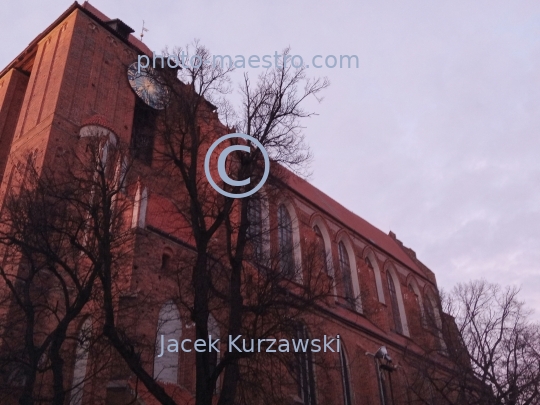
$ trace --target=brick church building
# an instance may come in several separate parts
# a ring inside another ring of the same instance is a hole
[[[330,281],[335,280],[333,295],[310,312],[311,326],[298,335],[341,340],[341,351],[334,353],[305,353],[292,373],[297,379],[286,374],[277,380],[291,379],[291,388],[283,388],[286,404],[373,405],[437,403],[437,389],[426,379],[424,387],[414,386],[411,353],[419,358],[429,353],[429,358],[442,373],[452,367],[448,353],[452,346],[448,338],[453,321],[442,312],[435,276],[392,232],[384,233],[299,177],[289,172],[279,195],[270,193],[258,210],[265,213],[261,228],[276,229],[262,245],[261,251],[290,250],[290,266],[300,269],[299,285],[310,277],[306,256],[311,246],[319,246],[325,258],[322,271]],[[31,163],[39,169],[56,164],[64,151],[96,133],[114,142],[133,146],[141,132],[141,98],[130,85],[126,69],[140,55],[153,55],[147,46],[131,34],[133,30],[119,19],[111,19],[89,4],[74,3],[0,73],[0,201],[3,205],[25,164]],[[195,250],[193,239],[174,224],[167,195],[158,192],[161,183],[152,176],[158,164],[150,149],[159,147],[157,143],[134,154],[129,185],[123,190],[122,199],[128,208],[124,214],[126,227],[125,244],[131,246],[118,287],[117,307],[129,306],[137,322],[125,322],[131,333],[151,343],[140,348],[141,365],[177,404],[193,404],[196,390],[195,351],[160,354],[160,338],[194,339],[195,331],[189,312],[174,297],[180,294],[177,286],[181,283],[171,275],[175,263]],[[90,303],[69,323],[64,347],[63,382],[66,404],[160,404],[117,353],[110,354],[110,361],[105,365],[104,357],[89,350],[82,335],[98,335],[100,321],[93,318],[95,307]],[[0,361],[1,376],[5,394],[0,394],[0,403],[18,403],[28,378],[17,378],[16,366]],[[16,304],[9,304],[1,311],[0,352],[6,352],[12,338],[9,323]],[[32,391],[47,393],[52,390],[51,371],[44,368],[41,379],[34,381]],[[217,310],[209,319],[208,331],[220,337],[227,321]],[[214,114],[219,137],[228,130]],[[218,377],[214,394],[217,402],[223,379]],[[419,399],[420,391],[427,393],[427,399]],[[270,403],[259,397],[257,403]]]

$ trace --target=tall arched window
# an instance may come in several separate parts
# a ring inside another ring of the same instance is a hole
[[[259,262],[262,258],[263,252],[262,231],[263,233],[262,218],[261,200],[255,197],[251,197],[248,203],[248,218],[249,226],[247,232],[247,237],[251,244],[253,257],[256,262]]]
[[[295,271],[294,250],[293,234],[292,221],[289,213],[285,205],[281,204],[278,209],[278,228],[279,250],[281,272],[288,277],[293,276]]]
[[[171,301],[164,304],[159,313],[158,319],[156,343],[156,352],[154,360],[154,378],[159,381],[170,383],[177,384],[178,380],[178,343],[175,347],[174,341],[168,342],[173,339],[177,342],[181,340],[182,329],[182,325],[179,311],[176,305]]]
[[[351,385],[351,381],[348,361],[344,347],[342,346],[339,353],[340,359],[340,365],[342,382],[343,394],[343,405],[353,405],[353,397]]]
[[[217,321],[211,313],[208,318],[208,333],[211,339],[213,340],[221,338],[220,333],[220,329]],[[217,366],[220,358],[220,353],[213,350],[209,352],[210,361],[209,359],[210,369],[210,374],[212,374]],[[216,393],[219,389],[219,379],[216,383]]]
[[[296,353],[298,386],[298,395],[302,401],[303,405],[317,405],[316,396],[316,390],[313,357],[310,345],[307,351],[300,351]],[[298,326],[296,333],[296,338],[305,341],[310,339],[305,325],[302,324]]]
[[[129,166],[128,156],[120,156],[118,181],[118,185],[121,192],[125,193],[126,179]]]
[[[408,284],[408,288],[409,292],[414,299],[415,303],[415,311],[417,312],[417,316],[418,316],[421,323],[421,324],[425,324],[423,312],[422,308],[422,304],[421,304],[419,295],[416,288],[415,287],[412,283],[412,282]]]
[[[107,168],[107,163],[109,152],[110,145],[108,140],[106,140],[101,146],[101,152],[100,150],[101,160],[101,166],[105,171]]]
[[[316,224],[313,228],[316,236],[317,250],[317,251],[320,255],[320,259],[322,263],[323,269],[325,273],[331,276],[331,274],[329,270],[329,262],[328,264],[329,259],[327,256],[326,249],[323,236],[321,230]]]
[[[435,311],[434,307],[429,297],[426,296],[425,303],[425,304],[427,315],[426,323],[431,329],[436,330]]]
[[[392,275],[390,274],[390,270],[387,270],[387,279],[390,298],[391,302],[393,319],[396,333],[403,334],[403,328],[400,315],[398,299],[396,289]]]
[[[78,335],[74,369],[73,373],[72,388],[70,400],[70,405],[82,405],[83,391],[86,375],[89,351],[91,332],[91,319],[87,318],[82,325]]]
[[[379,302],[384,304],[385,300],[383,288],[383,283],[381,275],[381,272],[374,253],[370,250],[368,250],[365,257],[365,261],[368,267],[373,273],[375,281],[377,294]]]
[[[133,209],[132,220],[132,228],[144,228],[146,223],[146,214],[148,202],[148,192],[147,187],[141,188],[141,184],[138,184],[135,197]]]
[[[445,352],[447,348],[443,337],[442,330],[442,322],[440,314],[434,299],[427,294],[425,296],[425,303],[427,319],[426,320],[427,325],[432,332],[436,339],[437,349]]]
[[[375,274],[375,270],[373,265],[369,257],[366,256],[365,258],[365,262],[369,269],[373,272],[376,282],[376,287],[379,298],[379,302],[381,302],[380,299],[379,289],[377,283],[377,278],[376,280],[377,275]],[[382,302],[384,302],[383,300]]]
[[[346,298],[350,307],[354,309],[355,307],[355,299],[353,290],[351,270],[350,262],[348,253],[344,244],[341,240],[338,245],[340,269],[342,277],[344,292]]]

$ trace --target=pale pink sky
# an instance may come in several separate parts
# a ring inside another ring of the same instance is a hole
[[[216,54],[272,54],[290,44],[294,53],[310,57],[317,54],[358,54],[360,69],[310,69],[310,75],[327,75],[332,83],[322,104],[309,104],[320,115],[305,122],[307,139],[315,156],[310,181],[348,208],[386,232],[391,230],[436,273],[439,285],[447,289],[459,281],[482,277],[504,284],[522,285],[522,298],[540,314],[540,68],[540,2],[479,0],[335,1],[294,0],[254,1],[209,0],[193,1],[94,0],[90,3],[112,18],[120,18],[139,33],[144,19],[148,30],[144,43],[156,51],[198,38]],[[71,5],[70,1],[29,0],[3,3],[0,18],[1,43],[0,67],[4,67],[39,33]],[[255,78],[258,70],[246,69]]]

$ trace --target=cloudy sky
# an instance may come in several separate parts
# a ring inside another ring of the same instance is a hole
[[[199,38],[215,54],[269,55],[290,45],[293,52],[308,60],[315,55],[358,54],[360,67],[352,69],[309,69],[310,75],[327,76],[332,83],[321,104],[309,103],[309,107],[320,115],[305,122],[307,139],[315,156],[310,181],[348,208],[386,232],[392,230],[436,273],[440,287],[450,288],[457,282],[482,277],[504,284],[522,285],[522,299],[536,309],[536,317],[540,319],[540,18],[540,1],[455,0],[335,1],[296,0],[252,1],[211,0],[189,1],[95,0],[90,3],[112,18],[120,18],[140,33],[143,18],[148,29],[144,39],[149,47],[157,51]],[[1,5],[0,26],[2,37],[1,67],[5,66],[39,33],[71,5],[70,1],[25,0]],[[258,70],[245,69],[254,78]]]

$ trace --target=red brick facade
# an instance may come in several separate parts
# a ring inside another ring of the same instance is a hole
[[[10,173],[31,152],[35,153],[37,167],[54,163],[54,157],[68,145],[76,143],[82,125],[99,125],[113,131],[123,143],[130,144],[136,98],[126,79],[126,66],[136,60],[137,54],[150,52],[147,48],[132,36],[126,39],[106,24],[108,18],[86,3],[82,6],[74,5],[35,40],[16,60],[0,73],[0,175],[2,179],[1,196],[10,185]],[[346,209],[304,180],[291,175],[282,197],[268,202],[269,221],[276,224],[278,205],[284,204],[293,220],[295,237],[299,243],[297,260],[301,260],[303,249],[316,238],[314,227],[320,228],[326,251],[331,257],[330,267],[337,277],[340,273],[340,242],[344,246],[352,271],[352,287],[361,298],[361,304],[354,311],[339,301],[330,302],[320,315],[325,333],[333,336],[340,335],[347,353],[353,404],[372,405],[381,403],[374,359],[365,352],[375,353],[383,344],[398,366],[404,350],[420,345],[440,346],[440,361],[444,362],[445,343],[428,333],[423,317],[431,302],[439,320],[440,306],[434,274],[417,260],[413,251],[404,247],[392,233],[386,234]],[[137,334],[151,342],[155,341],[158,314],[162,305],[176,293],[174,284],[163,282],[167,279],[162,270],[164,254],[178,260],[189,253],[185,236],[178,232],[167,215],[167,202],[152,192],[152,185],[145,182],[145,169],[136,169],[141,175],[139,194],[146,188],[148,196],[147,208],[140,207],[134,233],[132,266],[125,273],[126,293],[120,301],[136,300],[136,291],[154,292],[159,305],[138,307]],[[127,398],[125,381],[129,386],[129,372],[121,367],[115,374],[103,377],[106,381],[89,382],[85,388],[83,404],[106,403],[119,404]],[[333,370],[329,375],[317,374],[317,404],[346,404],[339,370]],[[183,389],[175,394],[184,404],[195,390],[194,353],[180,353],[177,385]],[[405,385],[406,370],[402,368],[393,374],[396,403],[413,403]],[[187,314],[182,313],[182,338],[194,337]],[[142,354],[150,368],[153,364],[154,353],[150,350]],[[129,189],[129,197],[134,201],[137,190]],[[275,247],[278,237],[273,235],[269,243]],[[73,368],[71,364],[67,385],[72,381]]]

